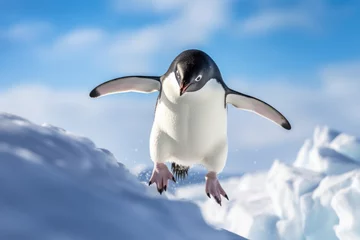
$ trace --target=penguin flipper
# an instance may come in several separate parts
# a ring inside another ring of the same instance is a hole
[[[266,118],[288,130],[290,130],[291,126],[289,122],[280,112],[270,105],[263,101],[254,97],[243,94],[228,88],[226,95],[226,103],[229,103],[238,108],[248,111],[254,112],[261,116]]]
[[[159,91],[161,87],[160,77],[156,76],[127,76],[113,79],[103,83],[94,88],[90,93],[90,97],[95,98],[116,93],[129,92],[151,93],[152,92]]]

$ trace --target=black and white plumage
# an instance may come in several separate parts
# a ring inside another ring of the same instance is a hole
[[[139,92],[148,93],[159,91],[153,125],[150,138],[150,151],[151,159],[156,163],[173,162],[173,168],[183,171],[195,164],[200,164],[206,167],[208,171],[218,173],[222,171],[226,162],[228,149],[227,138],[227,104],[231,104],[238,108],[256,113],[270,120],[286,129],[291,129],[290,124],[282,114],[270,105],[256,98],[241,93],[231,89],[224,82],[218,67],[211,57],[202,51],[198,50],[188,50],[183,52],[174,59],[166,73],[160,77],[148,76],[133,76],[118,78],[104,83],[95,88],[90,94],[91,97],[98,97],[110,94],[124,92]]]

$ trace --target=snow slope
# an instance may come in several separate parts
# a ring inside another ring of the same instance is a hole
[[[191,239],[244,239],[224,230],[216,230],[205,223],[197,206],[188,202],[167,200],[165,196],[154,195],[155,190],[144,186],[120,164],[114,158],[107,150],[96,148],[92,142],[85,138],[76,136],[59,128],[48,125],[39,126],[19,117],[7,114],[0,114],[0,239],[54,240],[129,239],[170,239],[174,240]]]
[[[222,182],[222,183],[230,198],[229,202],[224,201],[223,207],[217,206],[213,200],[209,200],[202,195],[203,186],[192,186],[179,189],[176,193],[176,198],[189,198],[199,205],[205,218],[209,223],[236,233],[253,240],[317,240],[321,239],[332,240],[338,239],[345,240],[360,240],[360,143],[359,138],[336,132],[327,128],[318,127],[315,131],[313,138],[306,141],[293,165],[287,165],[276,160],[268,172],[247,174],[240,178],[233,178]]]

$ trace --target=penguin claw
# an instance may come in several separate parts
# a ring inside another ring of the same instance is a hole
[[[216,197],[214,197],[217,203],[221,206],[221,201],[220,197],[214,196]]]
[[[210,198],[211,194],[218,205],[222,206],[221,201],[221,196],[225,197],[228,201],[229,199],[227,195],[221,186],[218,180],[215,172],[209,172],[206,176],[206,185],[205,190],[208,197]]]
[[[162,196],[162,193],[167,191],[167,187],[168,183],[169,180],[173,180],[175,183],[176,181],[174,177],[170,172],[167,167],[164,163],[155,163],[151,178],[150,178],[149,182],[149,186],[154,183],[156,183],[157,190]]]

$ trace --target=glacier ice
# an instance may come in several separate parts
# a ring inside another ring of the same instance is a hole
[[[345,240],[360,240],[360,142],[358,138],[332,130],[327,127],[317,127],[312,139],[307,139],[299,152],[295,162],[291,166],[276,160],[268,172],[249,173],[242,177],[225,180],[222,183],[230,198],[229,202],[224,201],[222,207],[216,206],[212,201],[200,196],[203,192],[193,190],[201,186],[188,186],[177,190],[175,197],[194,199],[195,203],[199,205],[204,217],[208,223],[228,230],[254,240],[317,240],[321,239],[332,240],[338,239]]]
[[[98,148],[87,138],[77,136],[59,128],[49,125],[39,126],[19,117],[13,115],[0,113],[0,239],[17,240],[24,239],[49,240],[134,239],[170,239],[174,240],[191,239],[244,239],[225,230],[216,230],[205,223],[197,206],[191,203],[183,201],[172,201],[148,193],[149,189],[139,182],[134,175],[130,174],[122,164],[118,163],[109,151]]]

